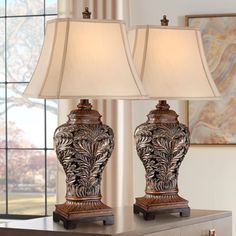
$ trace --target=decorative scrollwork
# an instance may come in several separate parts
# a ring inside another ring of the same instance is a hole
[[[177,190],[177,184],[178,170],[181,163],[190,145],[189,132],[188,128],[184,125],[179,123],[156,123],[152,124],[148,123],[144,123],[138,127],[135,132],[136,146],[137,152],[145,168],[146,172],[146,192],[152,192],[159,191],[157,192]]]
[[[55,132],[54,139],[58,158],[63,167],[66,174],[67,192],[67,197],[79,197],[100,196],[100,186],[102,173],[109,158],[110,157],[114,147],[114,137],[112,129],[108,126],[101,124],[66,124],[59,127]]]

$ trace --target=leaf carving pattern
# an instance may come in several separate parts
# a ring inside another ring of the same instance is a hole
[[[80,197],[96,196],[100,195],[100,185],[103,171],[110,156],[114,148],[114,137],[112,129],[108,126],[101,124],[92,125],[86,124],[75,125],[67,124],[59,127],[55,132],[54,138],[58,159],[62,165],[66,174],[67,192],[67,196]]]
[[[136,128],[135,132],[136,148],[139,156],[143,164],[146,171],[146,191],[168,191],[177,189],[177,185],[178,171],[182,161],[189,147],[190,143],[189,132],[188,128],[184,125],[179,123],[174,124],[160,123],[151,124],[145,123]]]

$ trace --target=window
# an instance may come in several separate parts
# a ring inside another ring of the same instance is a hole
[[[56,157],[53,148],[53,133],[57,125],[57,102],[54,100],[31,99],[23,97],[22,93],[27,85],[31,77],[37,62],[41,49],[43,41],[46,21],[56,17],[57,9],[57,0],[0,0],[0,215],[9,217],[14,216],[19,217],[25,215],[29,216],[46,215],[51,214],[54,208],[56,192]]]

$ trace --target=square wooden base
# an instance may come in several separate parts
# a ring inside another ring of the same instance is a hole
[[[76,228],[77,224],[81,222],[101,221],[103,221],[103,224],[106,225],[113,225],[114,223],[114,217],[113,215],[107,216],[92,216],[84,218],[75,219],[71,220],[67,219],[63,216],[56,212],[53,212],[53,221],[56,222],[62,221],[65,229],[72,229]]]
[[[182,217],[186,217],[190,216],[190,208],[188,207],[184,208],[166,209],[157,209],[152,211],[148,211],[139,206],[135,204],[133,206],[133,210],[134,214],[137,214],[142,213],[145,220],[151,220],[155,219],[155,215],[159,214],[168,213],[180,213],[181,218]]]
[[[145,196],[140,198],[136,198],[136,202],[133,206],[133,210],[134,214],[137,214],[142,213],[145,220],[151,220],[155,219],[155,215],[157,214],[170,213],[179,213],[181,217],[186,217],[190,216],[190,209],[188,205],[188,201],[182,198],[176,194],[170,196],[166,195],[162,195],[153,197],[147,197]]]
[[[111,225],[114,224],[114,216],[112,212],[112,209],[104,204],[100,201],[81,201],[81,202],[70,204],[72,203],[67,203],[56,205],[56,209],[53,213],[53,221],[56,222],[62,221],[65,229],[72,229],[76,227],[78,223],[82,222],[103,221],[103,224],[107,225]]]

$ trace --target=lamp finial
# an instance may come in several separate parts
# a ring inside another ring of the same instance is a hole
[[[90,19],[91,17],[91,12],[89,12],[89,8],[87,7],[85,7],[85,11],[83,13],[82,11],[83,19]]]
[[[169,20],[168,20],[166,15],[164,15],[162,20],[161,21],[161,25],[164,26],[168,26]]]

